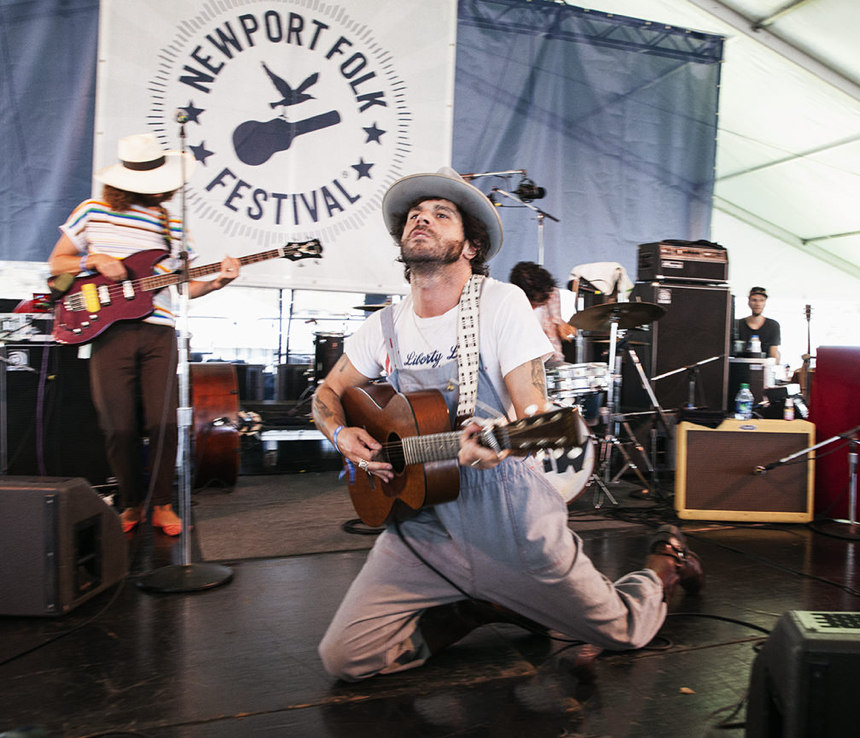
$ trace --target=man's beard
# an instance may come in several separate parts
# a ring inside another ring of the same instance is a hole
[[[457,262],[462,254],[466,244],[466,239],[441,239],[434,235],[426,237],[432,239],[438,248],[424,248],[420,247],[411,249],[406,245],[408,241],[401,240],[401,253],[398,260],[406,265],[413,273],[417,271],[426,271],[432,267],[448,265]]]

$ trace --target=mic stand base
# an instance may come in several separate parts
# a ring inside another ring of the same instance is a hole
[[[148,591],[164,593],[180,593],[200,591],[217,587],[227,583],[232,579],[233,573],[230,568],[217,564],[204,562],[182,565],[170,565],[152,571],[141,576],[136,583],[139,588]]]
[[[810,524],[810,528],[815,531],[822,534],[841,539],[852,541],[860,541],[860,524],[844,520],[831,519],[829,520],[816,521]]]

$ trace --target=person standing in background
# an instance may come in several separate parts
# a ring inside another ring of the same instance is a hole
[[[172,536],[181,534],[182,522],[172,508],[178,434],[176,413],[178,404],[176,331],[172,291],[166,287],[154,293],[152,313],[141,319],[116,321],[91,342],[90,377],[93,399],[106,440],[108,461],[118,484],[118,499],[123,529],[127,533],[145,519],[144,503],[147,499],[142,442],[144,436],[149,438],[149,469],[153,526]],[[176,151],[163,151],[153,135],[141,134],[123,138],[118,145],[119,162],[94,174],[104,184],[103,199],[89,199],[80,204],[60,228],[62,234],[48,259],[51,274],[101,275],[118,283],[129,276],[122,260],[145,250],[163,251],[167,257],[154,266],[156,275],[175,272],[180,266],[178,247],[182,240],[182,221],[171,218],[164,206],[191,176],[194,158]],[[188,297],[195,298],[223,288],[239,275],[240,260],[224,257],[219,274],[210,281],[189,281]]]

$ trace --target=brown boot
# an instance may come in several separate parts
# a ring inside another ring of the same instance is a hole
[[[688,594],[698,594],[705,585],[705,578],[701,559],[687,547],[686,538],[677,526],[671,525],[662,525],[657,530],[652,539],[649,550],[649,559],[654,568],[664,581],[667,601],[671,595],[675,585],[679,583]],[[665,566],[660,566],[659,560],[653,557],[666,557],[672,562],[671,569],[667,570]]]

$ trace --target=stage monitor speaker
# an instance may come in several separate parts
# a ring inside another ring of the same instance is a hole
[[[121,579],[127,573],[127,544],[118,514],[103,501],[83,478],[0,477],[0,615],[27,616],[54,616],[66,613]]]
[[[751,672],[745,736],[749,738],[842,738],[859,735],[860,727],[855,702],[858,682],[860,678],[860,612],[790,611],[782,615],[753,663]]]
[[[807,455],[757,474],[756,467],[764,467],[814,445],[814,426],[807,421],[759,420],[748,421],[727,419],[714,429],[682,421],[677,428],[677,444],[675,490],[675,508],[679,518],[726,521],[801,523],[813,520],[814,462]]]
[[[636,282],[629,300],[653,303],[665,307],[666,313],[652,324],[649,330],[630,330],[627,334],[648,378],[684,368],[713,357],[718,358],[697,368],[696,394],[693,406],[721,411],[725,410],[728,378],[728,364],[731,318],[731,296],[727,286]],[[689,375],[685,370],[651,383],[656,397],[664,410],[686,407],[689,400]],[[629,358],[623,360],[621,402],[622,410],[650,409],[650,401]]]

